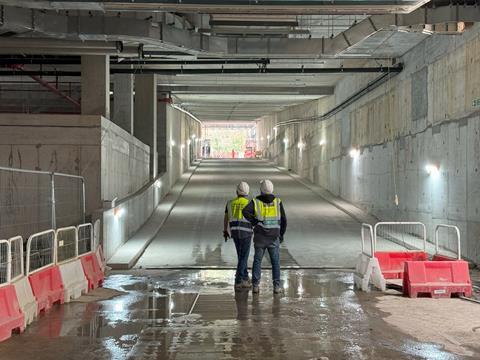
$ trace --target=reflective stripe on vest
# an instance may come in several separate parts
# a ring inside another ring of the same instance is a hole
[[[245,232],[251,233],[253,232],[251,224],[248,220],[244,219],[242,211],[248,205],[249,201],[246,197],[238,197],[228,202],[227,208],[230,228],[230,230],[244,231]]]
[[[280,207],[281,201],[279,198],[275,198],[272,203],[266,204],[258,199],[254,199],[255,211],[255,215],[259,221],[258,225],[266,229],[280,229],[281,217],[281,212]]]

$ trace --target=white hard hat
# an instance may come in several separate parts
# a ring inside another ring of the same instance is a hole
[[[260,184],[260,190],[262,194],[272,194],[274,190],[274,188],[273,184],[270,180],[266,179],[267,180],[262,180]]]
[[[238,195],[243,196],[247,196],[249,193],[249,187],[248,183],[242,181],[237,185],[237,189],[236,191]]]

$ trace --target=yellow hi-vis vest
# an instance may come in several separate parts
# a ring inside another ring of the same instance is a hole
[[[258,199],[254,199],[255,215],[258,221],[259,221],[258,226],[262,227],[265,229],[280,229],[281,219],[281,212],[280,207],[281,201],[279,198],[275,198],[272,203],[266,204]]]
[[[232,238],[244,238],[250,236],[253,232],[253,230],[250,222],[244,218],[242,212],[244,208],[248,205],[249,201],[247,198],[239,196],[239,197],[229,201],[227,205],[227,209],[231,234]]]

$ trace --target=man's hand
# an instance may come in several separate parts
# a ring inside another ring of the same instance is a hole
[[[284,236],[282,235],[281,234],[279,238],[280,244],[283,243],[284,239]]]
[[[226,230],[223,231],[223,236],[225,240],[226,243],[227,241],[230,237],[230,235],[228,231]]]

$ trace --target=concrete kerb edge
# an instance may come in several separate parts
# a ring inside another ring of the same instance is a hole
[[[191,178],[201,163],[201,160],[197,160],[199,161],[194,162],[194,166],[187,180],[178,194],[178,195],[172,204],[163,220],[160,223],[156,230],[153,234],[142,246],[136,254],[135,253],[128,263],[109,263],[108,266],[113,270],[127,270],[133,268],[138,261],[144,253],[146,249],[161,229],[166,221],[170,217],[171,212],[182,195],[184,190],[189,183]]]

